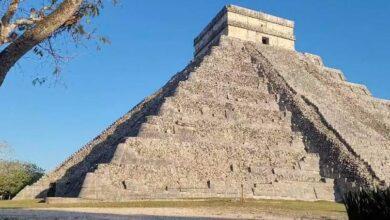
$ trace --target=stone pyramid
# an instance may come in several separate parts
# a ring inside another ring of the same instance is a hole
[[[271,34],[269,40],[254,40],[231,35],[238,34],[228,27],[240,25],[229,21],[222,24],[223,32],[214,27],[219,20],[230,13],[242,14],[251,18],[284,22],[278,18],[234,6],[226,6],[202,33],[210,37],[196,52],[196,58],[182,71],[178,73],[161,89],[143,101],[50,173],[34,184],[23,189],[15,199],[43,198],[48,196],[65,197],[75,197],[108,201],[121,201],[141,199],[219,198],[259,198],[340,201],[345,191],[361,187],[386,186],[390,181],[390,101],[373,98],[365,86],[347,82],[340,70],[325,67],[319,56],[298,52],[286,44],[277,44],[277,36]],[[252,30],[247,27],[248,36]],[[195,43],[203,42],[198,38]]]

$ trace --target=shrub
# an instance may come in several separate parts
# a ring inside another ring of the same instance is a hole
[[[363,189],[355,191],[351,191],[346,194],[344,198],[344,201],[347,211],[350,220],[363,219],[390,219],[390,188],[385,189]]]
[[[8,199],[14,196],[27,185],[29,185],[37,181],[43,174],[43,170],[34,164],[30,163],[25,163],[17,161],[10,161],[0,160],[0,196],[4,199]]]

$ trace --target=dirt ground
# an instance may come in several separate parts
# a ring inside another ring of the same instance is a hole
[[[216,209],[212,210],[205,208],[47,208],[45,209],[8,209],[0,210],[0,219],[83,219],[347,219],[346,215],[340,215],[334,214],[330,216],[318,215],[320,216],[312,215],[309,213],[299,215],[292,213],[284,213],[260,212],[253,211],[243,212],[233,212],[230,210]]]

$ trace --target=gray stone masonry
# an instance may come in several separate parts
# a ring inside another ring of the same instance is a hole
[[[390,106],[388,101],[373,98],[366,87],[346,82],[341,71],[326,67],[319,56],[248,42],[222,36],[218,45],[211,48],[207,55],[194,61],[181,72],[177,74],[160,90],[137,106],[51,173],[19,193],[16,199],[25,199],[45,197],[51,183],[56,183],[56,197],[75,197],[108,201],[124,201],[138,199],[221,198],[238,198],[243,194],[245,198],[297,199],[311,201],[319,200],[340,201],[343,192],[361,187],[383,186],[390,183]]]

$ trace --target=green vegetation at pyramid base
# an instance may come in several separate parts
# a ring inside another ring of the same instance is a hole
[[[43,170],[34,164],[29,163],[25,163],[17,161],[12,161],[0,160],[0,199],[8,199],[13,197],[21,190],[26,186],[31,184],[35,182],[43,176]]]

